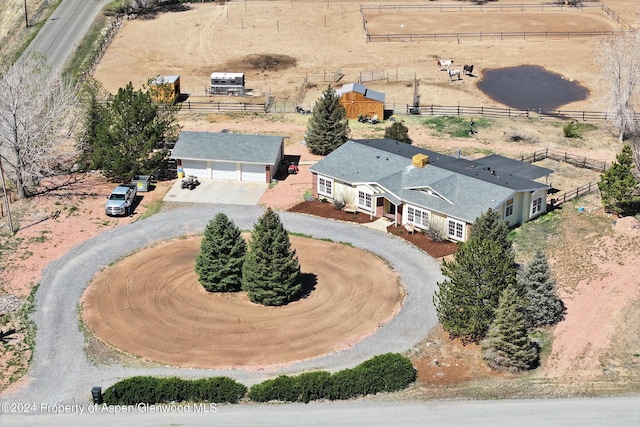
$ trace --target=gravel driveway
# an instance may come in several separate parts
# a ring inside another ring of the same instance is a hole
[[[403,352],[418,343],[437,322],[431,298],[438,282],[442,279],[439,264],[419,250],[398,238],[361,226],[304,215],[284,212],[280,213],[284,226],[290,231],[338,241],[352,242],[353,246],[374,252],[386,260],[402,277],[407,293],[403,307],[395,318],[380,327],[378,332],[355,344],[352,348],[278,369],[255,370],[220,370],[186,369],[167,367],[141,369],[116,365],[98,365],[88,360],[84,352],[85,340],[78,321],[78,302],[87,284],[96,273],[130,253],[145,247],[155,242],[191,233],[200,233],[217,212],[224,212],[242,229],[250,230],[264,209],[254,206],[165,204],[163,211],[147,219],[113,229],[76,247],[45,269],[36,297],[36,308],[34,319],[37,325],[36,343],[33,362],[26,383],[15,392],[5,394],[0,402],[26,402],[54,404],[90,403],[92,386],[107,387],[123,378],[136,375],[176,375],[187,378],[224,375],[234,378],[248,386],[281,373],[292,374],[307,370],[320,369],[335,371],[353,366],[377,354],[388,352]]]

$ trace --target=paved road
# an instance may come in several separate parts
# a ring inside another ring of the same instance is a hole
[[[445,426],[528,427],[553,426],[564,427],[613,426],[620,427],[640,425],[639,402],[637,397],[598,399],[478,401],[384,402],[367,400],[343,402],[298,404],[221,405],[212,410],[207,407],[190,407],[188,413],[167,413],[149,412],[159,407],[145,406],[130,408],[134,412],[118,415],[104,411],[99,407],[83,408],[83,413],[79,415],[79,408],[47,408],[50,412],[35,416],[5,416],[2,420],[2,426],[65,426],[70,427],[132,425],[139,427],[168,425],[209,426],[213,425],[228,426],[341,426]],[[63,414],[53,414],[56,409]]]
[[[109,0],[63,0],[56,10],[43,26],[26,51],[36,51],[42,53],[47,59],[47,63],[53,70],[60,70],[71,56],[86,33],[102,8],[107,4]]]

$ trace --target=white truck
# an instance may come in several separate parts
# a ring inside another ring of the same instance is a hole
[[[132,209],[137,193],[137,184],[119,184],[111,193],[105,205],[105,213],[110,216],[128,215],[132,213]]]

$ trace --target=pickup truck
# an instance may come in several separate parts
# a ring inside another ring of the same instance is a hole
[[[119,184],[111,193],[105,205],[105,211],[107,215],[129,215],[130,213],[137,194],[137,184]]]

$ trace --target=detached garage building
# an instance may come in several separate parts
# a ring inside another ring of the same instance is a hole
[[[192,175],[202,178],[209,179],[270,183],[283,159],[284,137],[208,132],[182,131],[170,157],[176,159],[179,172],[181,168],[185,176]]]

